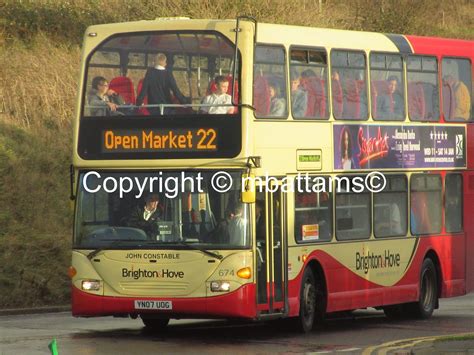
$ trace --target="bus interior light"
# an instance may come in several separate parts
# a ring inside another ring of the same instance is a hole
[[[230,291],[230,283],[227,281],[212,281],[210,287],[212,292],[226,292]]]
[[[100,281],[98,280],[86,280],[82,281],[82,289],[88,291],[98,291],[100,288]]]

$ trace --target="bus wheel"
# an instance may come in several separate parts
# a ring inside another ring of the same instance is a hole
[[[155,330],[164,330],[167,326],[169,322],[170,318],[153,318],[143,317],[142,315],[142,320],[146,328],[152,329]]]
[[[308,266],[304,272],[302,280],[300,296],[300,309],[298,321],[298,325],[301,331],[307,333],[312,329],[315,316],[316,302],[316,289],[314,277],[312,270]]]
[[[409,310],[411,315],[417,318],[426,319],[430,317],[436,307],[438,300],[438,294],[437,275],[435,266],[430,258],[424,260],[422,265],[420,277],[420,294],[419,301],[408,305]]]

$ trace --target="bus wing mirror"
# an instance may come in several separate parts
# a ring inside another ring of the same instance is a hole
[[[75,182],[75,169],[72,163],[70,166],[69,173],[70,171],[70,199],[71,201],[75,200],[74,188]]]
[[[256,199],[255,179],[254,175],[247,174],[243,174],[242,179],[243,188],[242,189],[242,198],[241,198],[243,203],[255,203]]]

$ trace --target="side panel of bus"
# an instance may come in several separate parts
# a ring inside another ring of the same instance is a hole
[[[466,292],[469,293],[474,291],[474,220],[474,171],[468,170],[465,175],[464,184],[464,214],[463,218],[464,222],[465,236],[466,243],[465,247],[466,271]],[[468,166],[472,167],[474,164],[474,127],[468,124],[467,135],[467,146]]]
[[[463,195],[464,213],[463,219],[465,238],[465,244],[464,248],[465,258],[465,292],[474,292],[474,258],[472,254],[474,253],[474,221],[472,217],[474,214],[474,172],[472,171],[474,168],[474,128],[468,123],[467,128],[466,144],[467,164],[468,171],[464,174],[463,185],[464,197]],[[436,56],[440,62],[444,57],[455,57],[466,58],[471,61],[471,79],[474,83],[474,71],[472,67],[474,60],[474,49],[469,41],[457,40],[429,37],[411,36],[406,36],[415,54],[437,55]],[[440,80],[442,79],[443,73],[440,73]],[[471,119],[473,114],[471,111]],[[441,106],[443,104],[441,99]]]

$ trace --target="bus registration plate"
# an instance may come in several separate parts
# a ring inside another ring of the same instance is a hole
[[[145,309],[164,310],[172,310],[172,301],[165,301],[145,300],[135,300],[134,303],[135,309]]]

